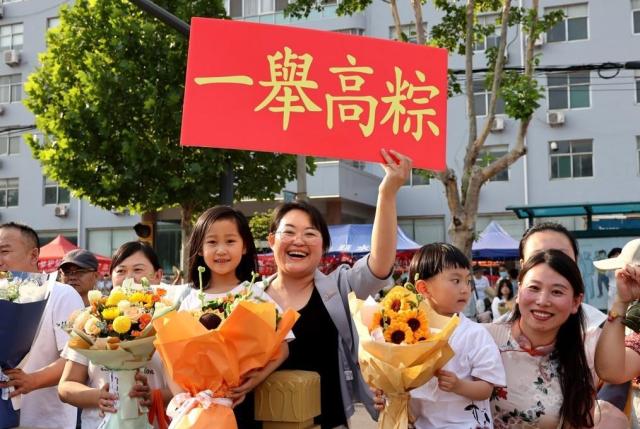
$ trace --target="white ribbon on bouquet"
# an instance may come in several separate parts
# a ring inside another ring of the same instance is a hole
[[[167,407],[167,415],[173,419],[168,429],[174,429],[183,418],[194,408],[200,406],[205,409],[207,409],[215,404],[226,406],[231,408],[233,404],[232,400],[228,398],[216,398],[211,390],[204,390],[192,396],[188,393],[181,393],[174,396]]]

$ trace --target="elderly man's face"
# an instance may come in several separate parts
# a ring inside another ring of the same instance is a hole
[[[0,271],[13,271],[38,272],[37,264],[39,249],[25,237],[20,230],[13,228],[0,228]]]

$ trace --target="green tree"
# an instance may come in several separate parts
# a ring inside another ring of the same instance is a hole
[[[73,6],[61,8],[61,25],[49,32],[47,37],[48,51],[40,56],[41,65],[29,78],[25,86],[28,97],[24,104],[36,114],[36,124],[46,137],[43,144],[33,139],[29,142],[34,155],[41,162],[47,175],[72,191],[74,195],[103,208],[127,208],[135,212],[153,212],[168,207],[180,207],[183,247],[191,230],[193,215],[218,201],[220,192],[220,178],[228,165],[233,167],[235,200],[245,197],[264,199],[273,197],[296,173],[296,157],[277,154],[181,147],[179,143],[188,41],[175,31],[147,15],[126,0],[77,0]],[[161,0],[156,3],[188,22],[192,16],[225,17],[221,0]]]
[[[470,255],[474,236],[481,189],[487,181],[514,163],[526,153],[525,138],[532,115],[539,106],[538,102],[543,96],[543,90],[534,77],[535,68],[540,60],[534,53],[535,40],[562,18],[562,12],[552,12],[540,17],[539,0],[532,0],[530,7],[512,7],[512,0],[468,0],[464,2],[445,0],[410,0],[414,18],[417,43],[441,47],[465,57],[464,81],[470,83],[481,79],[491,95],[484,122],[479,124],[474,104],[474,85],[468,83],[463,90],[454,73],[450,71],[450,93],[465,92],[468,136],[463,167],[457,171],[450,166],[443,172],[431,172],[444,186],[452,222],[449,227],[449,233],[455,245]],[[493,123],[499,98],[505,101],[505,113],[518,121],[518,130],[515,144],[507,153],[488,162],[483,161],[483,151]],[[507,40],[507,29],[511,27],[520,26],[524,35],[524,70],[504,70],[504,63]],[[488,72],[479,73],[475,71],[473,44],[495,34],[499,34],[499,43],[486,51]],[[322,8],[324,3],[313,0],[297,0],[287,8],[287,13],[295,17],[306,17],[312,10]],[[425,34],[422,15],[422,6],[429,2],[441,13],[441,21],[431,27],[431,34]],[[338,14],[351,14],[365,10],[373,0],[342,0],[337,9]],[[402,30],[397,0],[389,0],[397,39],[406,41],[408,37]],[[478,13],[495,12],[499,14],[496,24],[481,24],[478,19]]]
[[[269,228],[271,221],[273,213],[272,209],[262,213],[255,212],[248,222],[255,240],[259,240],[263,241],[267,240],[269,232]]]

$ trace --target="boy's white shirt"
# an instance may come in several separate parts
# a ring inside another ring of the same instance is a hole
[[[415,426],[419,429],[433,428],[438,429],[465,429],[478,426],[493,428],[489,398],[482,401],[474,401],[453,393],[443,391],[438,388],[438,381],[435,377],[424,385],[411,391],[410,409],[412,414],[416,419]],[[459,314],[460,323],[448,342],[456,355],[442,368],[454,373],[461,379],[480,379],[497,386],[505,386],[506,378],[499,350],[490,334],[478,324]]]

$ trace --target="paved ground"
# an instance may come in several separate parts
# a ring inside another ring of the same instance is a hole
[[[350,422],[350,427],[353,429],[377,429],[377,422],[373,421],[364,407],[360,404],[356,404],[356,411]]]

